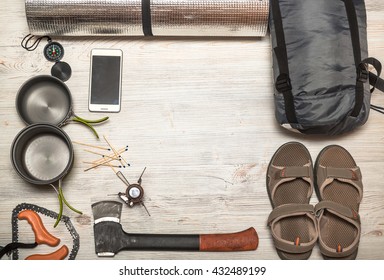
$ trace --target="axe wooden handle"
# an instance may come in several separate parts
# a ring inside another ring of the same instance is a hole
[[[256,230],[254,228],[250,228],[241,232],[226,234],[204,234],[200,235],[200,251],[241,251],[256,250],[258,246],[259,240]]]
[[[219,251],[223,252],[232,251],[240,251],[255,250],[258,246],[259,239],[255,229],[251,228],[241,232],[222,234],[135,234],[131,234],[124,231],[120,223],[109,221],[103,221],[94,225],[94,232],[96,253],[100,256],[112,256],[123,250],[167,250],[190,251]]]

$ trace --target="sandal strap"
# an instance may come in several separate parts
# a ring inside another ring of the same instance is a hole
[[[358,181],[356,180],[361,180],[362,175],[359,167],[353,168],[342,168],[328,167],[324,167],[320,166],[323,171],[325,171],[325,177],[341,178],[353,180]]]
[[[289,253],[305,253],[313,249],[317,241],[318,237],[317,222],[314,213],[314,206],[307,204],[285,204],[275,208],[270,214],[268,218],[268,224],[271,228],[272,236],[275,246],[278,250],[283,251]],[[289,217],[300,216],[304,215],[308,217],[312,220],[315,229],[313,238],[308,242],[304,243],[296,244],[292,241],[285,240],[278,236],[274,230],[274,225],[284,218]]]
[[[288,217],[293,216],[302,215],[306,213],[309,213],[314,215],[314,206],[309,204],[283,204],[273,209],[269,216],[267,222],[269,226],[275,219],[283,217]]]
[[[269,180],[269,184],[271,192],[271,197],[273,198],[277,188],[281,185],[286,182],[292,181],[298,178],[302,178],[310,184],[310,188],[308,192],[308,197],[310,197],[313,191],[313,172],[312,167],[310,162],[306,165],[302,166],[288,166],[284,167],[271,165],[268,172]]]
[[[362,175],[359,167],[349,168],[343,168],[327,167],[319,165],[317,171],[317,180],[321,197],[323,193],[325,187],[332,183],[335,179],[336,180],[347,183],[354,187],[358,190],[360,198],[359,202],[361,201],[363,196],[363,192]]]
[[[321,233],[319,233],[319,247],[321,252],[325,255],[332,258],[341,258],[349,256],[355,252],[358,248],[360,238],[361,228],[360,217],[358,213],[352,209],[341,204],[331,201],[320,201],[315,207],[316,217],[318,217],[318,227],[321,232],[321,228],[320,226],[324,211],[326,210],[344,220],[356,227],[358,232],[355,239],[352,244],[345,248],[342,248],[342,251],[338,252],[336,248],[332,248],[326,245],[326,244],[321,237]]]
[[[326,200],[322,200],[324,201],[321,201],[315,206],[314,211],[317,217],[321,214],[320,212],[326,209],[332,212],[334,212],[344,217],[351,219],[360,223],[360,217],[358,213],[352,209],[339,203],[332,201]]]
[[[310,177],[311,173],[311,170],[309,166],[286,166],[288,167],[284,167],[280,172],[279,177],[282,178],[291,178],[306,177]]]

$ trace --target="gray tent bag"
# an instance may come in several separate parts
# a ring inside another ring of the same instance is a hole
[[[364,0],[271,0],[269,24],[273,51],[273,70],[275,89],[274,95],[276,119],[283,127],[306,134],[318,134],[335,135],[350,131],[366,123],[369,115],[371,94],[375,87],[384,88],[383,80],[379,78],[381,70],[380,62],[373,58],[368,57],[366,13]],[[376,69],[377,75],[368,71],[368,63]]]

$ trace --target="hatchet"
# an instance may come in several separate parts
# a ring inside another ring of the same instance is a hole
[[[114,201],[101,201],[91,205],[94,218],[94,233],[96,254],[101,257],[111,257],[123,250],[145,250],[164,251],[168,250],[187,251],[243,251],[256,250],[258,243],[258,236],[256,230],[252,227],[244,231],[240,232],[224,234],[131,234],[124,231],[120,222],[122,207],[122,203]]]

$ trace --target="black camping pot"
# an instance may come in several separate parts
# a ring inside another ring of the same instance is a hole
[[[46,185],[51,184],[60,180],[69,172],[72,167],[74,159],[74,153],[72,144],[68,135],[60,128],[53,124],[33,124],[28,126],[18,133],[13,142],[11,148],[11,161],[15,170],[27,182],[37,185]]]
[[[17,94],[16,101],[16,108],[19,115],[24,122],[28,125],[38,123],[42,123],[55,125],[59,127],[63,126],[71,121],[83,124],[92,130],[96,137],[99,138],[97,131],[93,128],[93,124],[99,124],[107,120],[109,117],[105,117],[95,120],[88,120],[75,115],[73,111],[72,97],[69,89],[63,81],[55,77],[47,75],[39,75],[27,80],[20,88]]]
[[[28,125],[36,123],[44,123],[59,126],[65,125],[73,115],[72,106],[72,99],[70,91],[66,84],[57,78],[49,75],[39,75],[27,80],[19,89],[16,100],[16,108],[19,115],[26,124]]]

